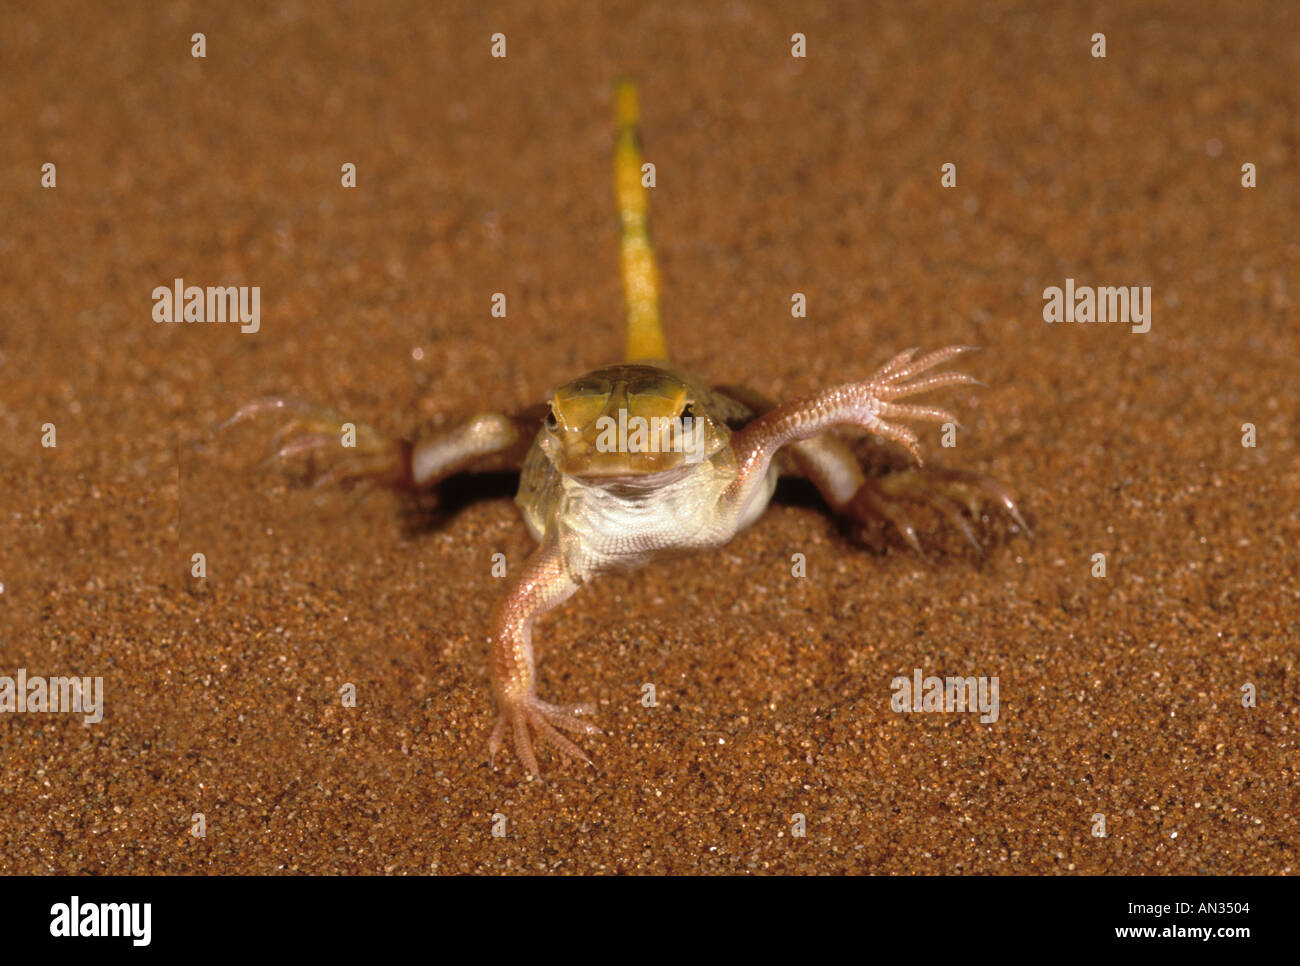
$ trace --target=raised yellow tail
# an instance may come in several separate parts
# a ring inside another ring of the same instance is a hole
[[[668,355],[659,312],[659,289],[658,272],[648,229],[648,195],[642,184],[642,160],[639,143],[639,107],[636,86],[628,80],[621,80],[616,89],[617,138],[614,159],[615,186],[620,219],[620,257],[626,309],[626,361],[655,359],[666,360]]]

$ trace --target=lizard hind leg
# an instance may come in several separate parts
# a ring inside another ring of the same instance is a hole
[[[281,463],[302,455],[320,459],[327,467],[315,477],[313,486],[321,487],[339,484],[371,484],[405,489],[428,488],[460,472],[518,469],[541,420],[540,406],[516,414],[478,413],[434,431],[410,439],[384,434],[361,422],[350,421],[327,408],[284,397],[268,397],[249,402],[218,428],[218,432],[268,411],[289,415],[273,439],[268,463]]]
[[[918,467],[893,471],[867,478],[845,512],[859,527],[860,536],[873,521],[884,521],[894,526],[915,550],[921,550],[911,512],[917,507],[930,507],[961,533],[978,554],[983,555],[984,551],[973,522],[982,520],[986,508],[996,504],[1012,523],[1028,536],[1033,535],[1008,488],[989,476],[975,472],[937,467]]]
[[[792,461],[800,473],[815,484],[835,513],[849,522],[857,539],[870,543],[869,534],[881,524],[893,528],[916,553],[923,554],[917,510],[928,507],[962,535],[978,554],[984,553],[976,527],[989,507],[997,506],[1025,535],[1032,535],[1009,488],[995,479],[980,473],[930,465],[890,470],[878,475],[865,474],[856,454],[846,441],[828,434],[791,447]]]
[[[401,486],[411,485],[411,445],[409,441],[381,433],[365,423],[349,420],[332,410],[289,397],[263,397],[245,404],[216,429],[217,433],[267,412],[273,412],[287,417],[271,441],[271,454],[263,464],[283,463],[300,456],[319,457],[328,465],[314,478],[313,487],[347,483],[364,483]]]

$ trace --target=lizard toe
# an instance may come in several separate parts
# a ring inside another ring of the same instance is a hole
[[[588,714],[595,710],[593,706],[585,704],[566,706],[551,705],[532,694],[511,703],[502,710],[489,740],[490,764],[495,765],[495,756],[501,745],[507,728],[512,728],[516,753],[530,776],[540,780],[542,775],[534,749],[534,738],[555,750],[560,757],[578,760],[588,765],[592,764],[590,757],[574,742],[561,733],[560,729],[585,734],[602,734],[601,729],[590,722],[577,719],[576,714]]]

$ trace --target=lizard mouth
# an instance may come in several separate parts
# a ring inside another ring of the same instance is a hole
[[[707,459],[709,455],[695,451],[602,451],[588,438],[579,438],[570,440],[553,440],[543,444],[557,469],[566,476],[579,480],[596,484],[611,483],[634,483],[642,480],[651,487],[668,482]]]
[[[567,476],[585,485],[595,486],[619,496],[632,496],[655,492],[687,475],[695,468],[696,464],[680,464],[663,469],[650,470],[613,467],[590,468],[577,472],[566,472]]]

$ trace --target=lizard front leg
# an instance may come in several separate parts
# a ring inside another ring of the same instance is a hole
[[[982,555],[983,549],[971,521],[978,521],[985,504],[996,504],[1026,534],[1031,533],[1009,489],[990,476],[970,471],[930,466],[896,470],[868,477],[852,447],[832,431],[804,440],[790,443],[783,452],[792,472],[812,482],[835,514],[851,520],[860,535],[874,521],[881,520],[894,526],[902,537],[918,553],[923,553],[916,526],[909,511],[912,506],[928,506],[940,513]],[[776,408],[778,404],[756,390],[741,386],[723,386],[719,390],[744,405],[757,417]]]
[[[953,346],[916,358],[916,348],[898,355],[867,381],[842,385],[771,409],[747,424],[732,437],[732,446],[738,466],[736,477],[724,492],[723,501],[739,515],[758,492],[773,458],[782,447],[815,439],[836,426],[853,425],[900,443],[921,463],[917,438],[911,430],[889,419],[957,422],[952,413],[938,407],[903,404],[895,401],[947,385],[980,384],[973,377],[955,372],[922,375],[973,347]],[[815,481],[831,494],[836,510],[850,502],[863,480],[859,469],[844,473],[844,461],[822,460],[828,478]],[[818,447],[835,445],[820,440],[798,456],[814,457]]]
[[[564,602],[577,591],[578,585],[570,576],[559,543],[552,537],[537,548],[525,563],[523,571],[494,614],[490,641],[492,686],[500,713],[489,741],[489,752],[493,763],[507,728],[512,730],[516,752],[532,777],[541,778],[529,731],[534,730],[539,738],[562,754],[591,764],[585,753],[557,729],[588,734],[599,734],[601,729],[574,716],[593,711],[590,705],[556,706],[540,700],[535,693],[535,667],[532,643],[532,625],[539,616]]]

